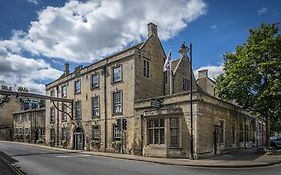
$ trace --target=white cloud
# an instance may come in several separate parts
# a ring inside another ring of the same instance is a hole
[[[198,76],[198,71],[206,69],[208,70],[208,77],[214,80],[215,80],[216,77],[221,74],[224,73],[223,67],[224,68],[222,64],[220,65],[210,65],[201,67],[195,70],[194,73],[197,80]]]
[[[63,72],[57,70],[53,68],[47,63],[41,59],[37,60],[29,58],[23,57],[19,55],[11,53],[3,48],[0,47],[0,84],[5,85],[12,86],[15,90],[19,86],[28,88],[32,92],[41,93],[45,93],[45,85],[39,82],[46,80],[53,80],[58,78]]]
[[[15,87],[19,85],[28,87],[33,91],[44,93],[45,86],[40,82],[48,79],[53,80],[60,76],[61,72],[51,67],[46,61],[29,58],[24,57],[22,53],[27,52],[33,56],[43,56],[53,62],[64,60],[79,63],[89,63],[100,59],[123,49],[135,43],[142,41],[147,36],[147,24],[150,22],[157,24],[160,38],[164,40],[170,39],[183,29],[187,27],[189,23],[193,21],[205,13],[207,7],[203,0],[141,0],[121,0],[117,1],[107,0],[89,0],[84,2],[75,0],[73,1],[67,1],[63,7],[48,7],[38,13],[38,17],[36,21],[32,21],[27,33],[20,30],[14,31],[10,40],[0,40],[0,52],[1,50],[0,64],[2,73],[0,75],[0,83],[4,84],[9,84]],[[27,0],[37,5],[40,0]]]
[[[259,10],[257,11],[259,16],[263,15],[263,14],[267,13],[267,8],[263,7],[261,9],[257,9]]]
[[[85,2],[77,1],[68,1],[62,8],[54,7],[48,7],[39,13],[38,20],[32,22],[28,32],[24,35],[20,35],[15,37],[21,47],[37,55],[43,55],[49,57],[61,58],[65,60],[76,62],[90,62],[101,58],[128,47],[128,44],[139,42],[147,35],[147,23],[152,22],[158,25],[159,33],[160,38],[164,40],[168,39],[174,36],[181,30],[186,27],[192,21],[196,19],[201,15],[205,13],[206,5],[202,0],[157,0],[153,1],[149,0],[123,0],[119,1],[103,0],[96,1],[90,0]]]
[[[216,29],[217,27],[217,25],[213,25],[209,27],[212,29]]]
[[[30,3],[32,3],[36,5],[39,3],[39,0],[26,0]]]

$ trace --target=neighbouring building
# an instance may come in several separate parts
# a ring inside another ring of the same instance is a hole
[[[0,106],[0,140],[12,140],[13,138],[13,118],[12,113],[15,111],[20,110],[21,106],[19,101],[16,97],[10,96],[11,97],[7,97],[6,102],[5,102],[1,105]],[[4,97],[0,101],[5,100]]]
[[[207,70],[199,72],[199,77],[196,81],[194,75],[190,76],[190,64],[188,56],[188,48],[183,44],[179,50],[181,57],[172,61],[172,83],[170,83],[170,72],[163,73],[163,67],[166,56],[157,33],[157,26],[152,23],[148,23],[148,36],[145,41],[123,51],[115,54],[86,67],[78,66],[74,72],[70,73],[68,64],[65,64],[64,74],[58,79],[46,85],[46,94],[55,97],[74,99],[73,108],[74,120],[70,119],[67,114],[72,107],[67,104],[58,102],[54,103],[46,101],[46,142],[53,146],[66,147],[72,149],[91,149],[99,151],[119,151],[131,154],[141,154],[145,156],[168,157],[188,157],[190,153],[191,139],[190,135],[191,127],[190,99],[191,81],[193,85],[193,106],[193,151],[195,156],[202,156],[210,154],[217,154],[232,149],[245,148],[261,144],[264,130],[263,123],[240,109],[232,103],[222,101],[214,94],[215,82],[207,76]],[[171,87],[173,93],[168,96]]]
[[[35,108],[24,110],[22,110],[18,112],[14,112],[13,115],[13,134],[14,132],[13,138],[15,141],[19,141],[35,143],[44,143],[45,141],[45,107],[41,107],[39,108],[35,107]]]

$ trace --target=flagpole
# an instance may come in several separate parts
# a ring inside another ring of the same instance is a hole
[[[170,67],[169,71],[170,69],[170,95],[174,94],[173,93],[173,79],[172,66],[172,58],[170,58],[169,63]],[[170,53],[171,51],[171,46],[170,48]]]
[[[170,95],[174,94],[173,93],[173,78],[172,71],[172,67],[170,67]],[[170,60],[170,64],[171,66],[171,62]]]

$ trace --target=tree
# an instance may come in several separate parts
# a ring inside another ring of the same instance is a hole
[[[232,101],[242,108],[261,118],[265,119],[266,125],[266,145],[269,146],[270,128],[270,121],[280,121],[281,113],[281,45],[281,36],[279,32],[279,24],[261,24],[259,28],[255,29],[250,29],[250,34],[248,40],[242,45],[237,46],[235,53],[226,53],[224,56],[224,74],[219,75],[217,79],[216,92],[222,99]]]

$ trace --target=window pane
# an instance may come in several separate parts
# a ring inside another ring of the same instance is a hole
[[[113,112],[116,113],[121,113],[122,111],[121,96],[121,92],[117,92],[113,93]]]
[[[165,127],[165,123],[164,119],[160,119],[160,127]]]
[[[165,135],[164,128],[162,129],[160,129],[160,144],[164,144],[164,140],[165,136],[163,135]]]
[[[80,101],[76,101],[75,104],[75,111],[76,119],[81,119],[81,102]]]
[[[159,121],[160,120],[156,119],[154,121],[154,127],[159,127]]]
[[[149,127],[153,127],[154,125],[154,120],[149,120]]]
[[[153,144],[154,143],[153,138],[153,129],[149,129],[149,144]]]
[[[66,86],[62,86],[62,93],[61,91],[62,97],[66,97],[67,91]]]
[[[94,74],[96,75],[92,75],[92,88],[95,88],[99,86],[99,78],[98,74]]]
[[[154,131],[154,144],[159,144],[159,131],[160,130],[156,129]]]
[[[121,80],[121,67],[120,66],[113,69],[113,82],[116,82]]]
[[[76,81],[75,84],[75,93],[80,93],[81,91],[81,81],[79,80],[80,81]]]
[[[92,104],[93,106],[92,105],[93,112],[93,116],[99,116],[99,97],[93,97],[92,100]]]

